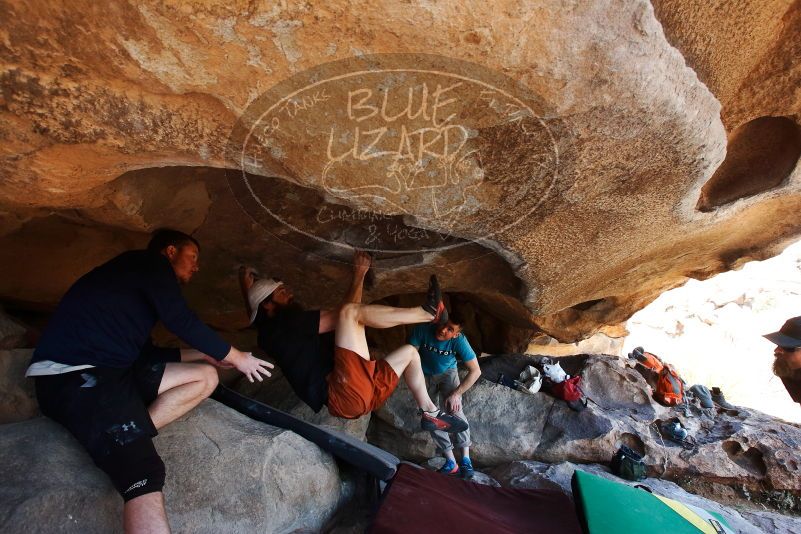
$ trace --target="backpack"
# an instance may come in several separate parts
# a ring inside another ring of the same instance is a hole
[[[635,359],[645,367],[657,373],[661,372],[664,366],[660,359],[655,355],[649,352],[641,351],[643,350],[637,351],[636,348],[632,355]],[[638,349],[642,349],[639,346]]]
[[[554,396],[560,399],[570,402],[580,400],[582,397],[582,392],[580,387],[581,377],[579,376],[573,376],[575,377],[568,378],[558,383],[554,383],[551,388],[551,391]]]
[[[654,399],[666,406],[675,406],[683,402],[684,394],[684,385],[682,380],[672,366],[665,364],[659,373],[654,394]]]
[[[610,464],[611,469],[614,474],[627,480],[638,481],[645,479],[647,476],[647,468],[641,456],[625,445],[621,445],[613,457]]]

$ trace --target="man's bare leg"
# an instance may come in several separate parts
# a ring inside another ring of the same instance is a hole
[[[422,307],[406,308],[398,308],[380,305],[367,305],[350,303],[344,305],[339,313],[335,334],[335,342],[336,346],[350,350],[369,360],[369,351],[364,330],[366,326],[374,328],[387,328],[404,324],[413,324],[427,322],[433,320],[433,315],[425,311]],[[400,377],[402,371],[395,370]]]
[[[415,347],[407,344],[402,346],[389,354],[384,359],[393,369],[398,376],[403,377],[419,408],[425,411],[435,411],[437,407],[430,398],[426,386],[419,355]]]
[[[210,365],[198,363],[167,363],[158,392],[158,396],[148,408],[149,413],[155,427],[159,429],[185,414],[209,396],[214,390],[218,383],[218,375],[216,369]]]
[[[130,534],[169,534],[170,528],[167,519],[164,503],[163,492],[154,492],[142,495],[131,500],[125,503],[123,515],[125,533]]]

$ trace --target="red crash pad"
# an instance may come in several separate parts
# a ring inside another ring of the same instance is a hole
[[[461,534],[514,533],[547,533],[578,534],[582,533],[572,502],[563,492],[549,490],[519,489],[498,488],[462,480],[424,469],[402,464],[394,478],[386,490],[378,511],[368,532],[375,534],[424,534],[428,533],[445,534],[449,532]]]

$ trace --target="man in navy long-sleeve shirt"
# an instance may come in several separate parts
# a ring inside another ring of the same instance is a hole
[[[181,293],[180,284],[187,283],[198,269],[199,248],[197,242],[188,235],[172,230],[161,230],[154,235],[147,250],[125,252],[81,277],[65,294],[43,334],[34,354],[27,375],[35,377],[37,397],[43,413],[66,427],[86,449],[96,464],[107,473],[125,501],[124,520],[126,531],[169,532],[162,491],[166,470],[151,441],[158,429],[186,413],[210,395],[218,383],[215,367],[197,362],[202,359],[219,367],[236,367],[252,381],[269,375],[271,364],[236,349],[224,341],[189,309]],[[158,320],[195,350],[156,348],[150,341],[151,331]]]

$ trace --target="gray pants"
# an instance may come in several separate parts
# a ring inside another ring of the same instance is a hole
[[[443,411],[446,410],[445,400],[460,384],[458,372],[456,368],[447,370],[441,374],[425,376],[427,388],[430,397]],[[469,447],[471,444],[469,429],[455,434],[455,438],[452,443],[448,433],[440,430],[430,432],[437,449],[437,454],[442,454],[446,451],[455,448]],[[467,420],[462,410],[452,413],[466,421]]]

